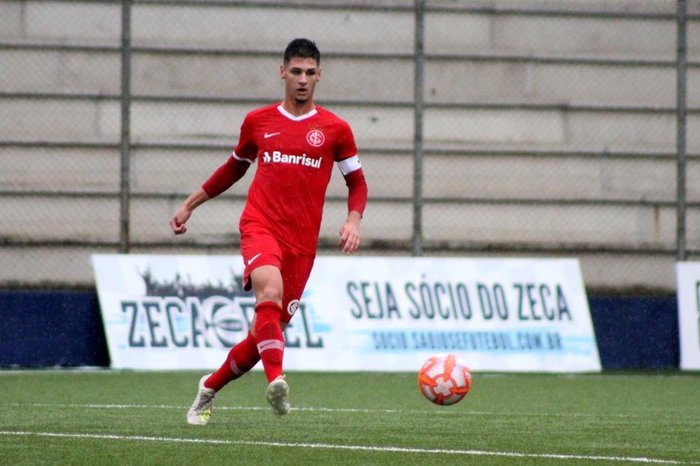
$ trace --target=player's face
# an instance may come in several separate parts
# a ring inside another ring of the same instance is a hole
[[[316,83],[320,80],[321,70],[316,61],[312,58],[292,57],[288,64],[283,64],[280,68],[281,77],[285,82],[285,90],[287,97],[298,104],[302,104],[312,101]]]

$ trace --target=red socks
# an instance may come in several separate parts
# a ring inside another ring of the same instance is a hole
[[[246,338],[238,343],[230,350],[226,359],[222,366],[205,381],[204,386],[219,391],[229,382],[238,378],[251,369],[262,359],[264,369],[268,383],[282,374],[282,366],[284,343],[284,337],[279,321],[282,310],[280,306],[273,302],[264,302],[256,305],[256,319],[255,328],[256,338],[249,332]]]
[[[282,368],[284,344],[284,338],[282,329],[280,323],[280,316],[283,308],[274,302],[269,301],[256,304],[255,340],[257,344],[257,349],[260,356],[268,383],[272,382],[276,378],[282,374]]]
[[[204,386],[218,391],[222,388],[229,382],[238,378],[255,366],[260,359],[255,340],[252,334],[249,332],[246,338],[238,343],[230,350],[226,359],[222,366],[205,381]]]

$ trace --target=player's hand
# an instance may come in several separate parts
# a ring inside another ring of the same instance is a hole
[[[188,209],[182,204],[176,211],[173,215],[170,220],[170,225],[173,232],[177,235],[186,233],[187,229],[186,224],[187,221],[191,215],[192,211]]]
[[[360,242],[360,223],[361,217],[358,212],[353,211],[350,212],[346,221],[341,228],[339,232],[340,238],[339,245],[344,253],[351,254],[359,248]]]
[[[171,228],[176,235],[183,234],[187,231],[186,223],[190,217],[195,208],[207,201],[209,197],[205,191],[201,187],[196,190],[180,205],[171,218],[170,223]]]

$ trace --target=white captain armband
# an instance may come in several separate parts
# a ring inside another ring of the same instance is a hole
[[[338,162],[338,166],[343,176],[348,175],[348,174],[361,168],[361,164],[358,154],[353,156],[349,157]]]

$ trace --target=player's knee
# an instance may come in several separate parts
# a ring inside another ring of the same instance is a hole
[[[271,285],[266,285],[260,292],[258,296],[258,302],[273,302],[281,306],[282,300],[282,290],[275,286]]]

